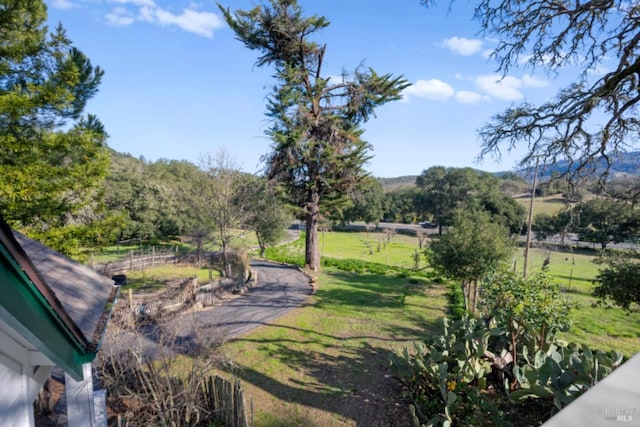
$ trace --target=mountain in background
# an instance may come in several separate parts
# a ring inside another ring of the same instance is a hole
[[[609,171],[609,180],[632,178],[640,177],[640,151],[621,153],[613,158]],[[385,178],[377,178],[387,192],[398,188],[414,186],[418,175],[408,175],[404,176]],[[538,176],[540,180],[548,180],[551,176],[566,173],[570,166],[570,161],[560,161],[540,169]],[[517,170],[519,171],[504,171],[494,173],[499,177],[505,178],[514,174],[521,177],[527,182],[531,182],[533,177],[534,167]],[[597,175],[601,175],[606,169],[606,162],[603,157],[599,162],[597,169]]]
[[[611,165],[609,169],[609,180],[621,179],[640,176],[640,152],[636,152],[620,153],[611,159]],[[547,165],[539,171],[539,178],[542,180],[551,178],[551,176],[566,173],[570,168],[570,162],[565,160],[551,165]],[[517,173],[527,181],[532,181],[534,167],[519,170]],[[607,164],[603,157],[598,162],[595,175],[599,176],[605,172]]]

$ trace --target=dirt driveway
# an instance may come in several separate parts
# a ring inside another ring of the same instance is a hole
[[[168,352],[190,353],[195,345],[215,341],[225,341],[242,335],[274,320],[295,308],[300,307],[311,294],[311,288],[308,277],[296,268],[266,261],[255,261],[251,263],[253,271],[257,273],[257,284],[244,294],[223,299],[218,305],[198,310],[190,310],[172,315],[166,319],[161,318],[147,325],[140,325],[136,333],[126,329],[120,329],[110,324],[102,346],[102,352],[118,351],[124,348],[132,348],[148,357],[157,358],[160,353]]]
[[[176,320],[180,323],[180,335],[188,336],[195,331],[213,330],[227,338],[237,337],[268,323],[295,308],[300,307],[311,294],[311,288],[308,278],[296,268],[279,264],[262,261],[255,261],[251,263],[252,269],[257,275],[257,285],[238,297],[230,299],[215,307],[191,313],[185,313]]]

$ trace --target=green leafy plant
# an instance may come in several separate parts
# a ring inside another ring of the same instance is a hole
[[[444,334],[428,338],[424,343],[415,343],[412,350],[405,348],[403,354],[392,358],[390,366],[405,388],[406,397],[412,402],[412,413],[416,420],[431,425],[450,426],[455,420],[460,422],[473,414],[477,417],[476,409],[479,405],[492,406],[478,390],[486,389],[486,376],[491,371],[491,367],[485,356],[491,332],[482,321],[465,315],[461,319],[454,321],[443,319]],[[488,415],[496,411],[487,411]]]
[[[633,253],[617,253],[617,254],[600,257],[593,262],[600,264],[604,264],[607,266],[600,270],[594,281],[596,285],[594,289],[594,294],[599,300],[600,304],[612,301],[629,312],[640,305],[640,262],[636,259],[637,254]]]
[[[621,353],[614,351],[607,353],[599,350],[592,352],[586,345],[568,344],[558,342],[551,345],[547,351],[538,350],[530,356],[526,346],[523,349],[523,358],[525,362],[522,366],[515,366],[513,372],[520,388],[510,394],[510,398],[517,401],[532,398],[548,400],[552,402],[552,413],[559,411],[610,373],[622,363],[624,357]]]
[[[445,295],[448,301],[447,311],[450,317],[455,320],[461,318],[467,311],[465,307],[464,296],[462,289],[456,285],[450,285],[448,290]]]
[[[513,363],[517,365],[517,356],[523,345],[535,350],[540,349],[544,350],[548,349],[558,332],[568,330],[570,325],[569,320],[571,305],[561,294],[560,287],[551,282],[548,276],[542,273],[527,278],[523,278],[510,271],[500,271],[486,278],[481,289],[481,309],[486,317],[495,321],[499,328],[503,328],[513,354]]]

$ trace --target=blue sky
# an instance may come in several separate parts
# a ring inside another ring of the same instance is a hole
[[[202,154],[225,150],[244,171],[256,172],[263,168],[259,158],[269,151],[269,141],[264,132],[268,125],[264,112],[265,102],[273,83],[272,70],[254,67],[256,52],[249,51],[237,40],[223,21],[214,2],[194,2],[177,0],[48,0],[50,25],[63,24],[74,44],[106,71],[100,91],[88,104],[87,112],[98,115],[110,135],[109,146],[118,151],[155,160],[160,158],[189,160],[197,164]],[[516,68],[500,82],[495,63],[487,57],[496,42],[482,38],[468,2],[454,2],[450,10],[448,1],[442,1],[438,7],[426,9],[416,0],[373,2],[369,0],[301,0],[300,4],[308,14],[324,15],[332,24],[316,36],[316,40],[327,44],[325,75],[336,75],[361,65],[370,66],[378,72],[405,76],[412,85],[405,92],[403,100],[385,105],[377,110],[377,116],[365,124],[364,139],[373,145],[373,158],[366,167],[374,176],[387,177],[417,174],[434,165],[457,167],[469,166],[491,171],[511,170],[522,153],[504,154],[501,163],[490,159],[475,163],[481,146],[476,132],[489,118],[514,103],[525,101],[538,103],[553,96],[572,74],[556,77]],[[250,8],[258,2],[229,0],[220,2],[233,10]]]

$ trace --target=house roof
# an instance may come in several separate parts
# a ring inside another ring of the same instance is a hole
[[[82,377],[81,364],[93,360],[100,344],[118,289],[112,279],[103,276],[91,269],[9,228],[0,216],[0,255],[5,259],[5,263],[0,263],[0,274],[3,267],[7,267],[0,279],[3,298],[0,298],[0,314],[9,318],[10,323],[52,360],[75,377]]]
[[[48,247],[13,230],[14,236],[45,281],[54,292],[66,312],[79,328],[89,345],[97,346],[102,335],[103,329],[106,325],[103,316],[110,314],[105,312],[108,303],[113,301],[116,288],[112,279],[102,275],[89,267],[72,260]]]

